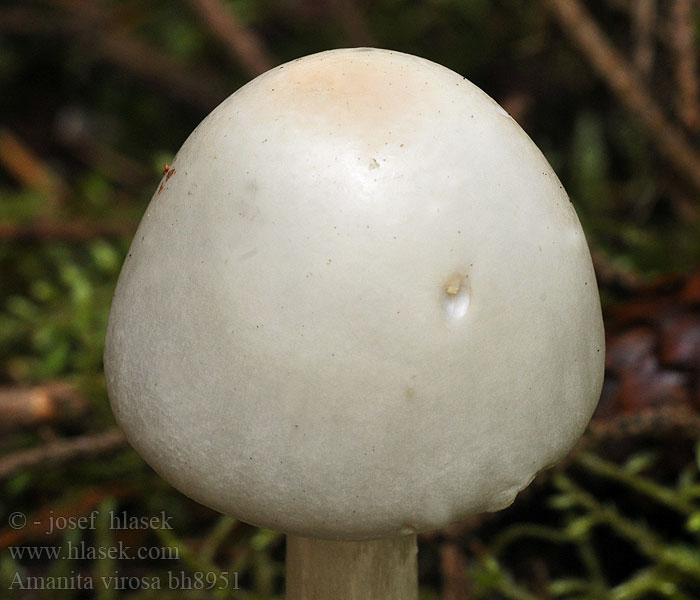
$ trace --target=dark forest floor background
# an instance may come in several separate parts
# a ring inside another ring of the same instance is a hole
[[[166,164],[196,124],[223,99],[255,75],[282,62],[332,47],[372,45],[418,54],[458,71],[486,91],[508,110],[544,152],[568,190],[586,231],[598,274],[608,333],[607,375],[601,405],[584,439],[564,464],[538,477],[510,508],[496,515],[484,515],[420,537],[421,594],[424,599],[691,599],[700,597],[700,308],[700,3],[695,0],[278,0],[109,0],[4,0],[0,14],[0,598],[134,599],[183,597],[200,598],[270,599],[283,597],[284,538],[219,515],[184,498],[157,477],[125,443],[110,414],[102,373],[102,348],[111,295],[131,237]],[[35,556],[18,551],[50,544],[63,548],[83,542],[92,547],[134,546],[153,550],[145,560]],[[173,528],[113,529],[107,515],[125,512],[134,516],[172,516]],[[65,590],[21,590],[17,577],[65,578]],[[94,528],[70,527],[94,514]],[[18,528],[17,513],[26,516],[26,525]]]

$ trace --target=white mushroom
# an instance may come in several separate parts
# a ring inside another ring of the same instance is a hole
[[[468,80],[432,62],[401,53],[374,49],[345,49],[316,54],[270,70],[236,92],[211,113],[186,140],[153,197],[135,237],[116,290],[106,342],[105,369],[113,410],[132,445],[166,480],[197,501],[251,523],[300,536],[338,540],[365,540],[416,533],[509,505],[538,471],[559,461],[580,437],[596,405],[602,383],[604,339],[596,281],[582,228],[562,185],[537,147],[503,109]]]

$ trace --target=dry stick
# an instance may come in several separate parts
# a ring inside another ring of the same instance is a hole
[[[610,418],[594,418],[591,422],[584,437],[576,448],[581,449],[604,440],[613,439],[622,439],[638,436],[652,435],[658,437],[665,437],[669,439],[697,439],[700,435],[700,415],[694,410],[683,407],[660,406],[655,408],[650,408],[627,415],[620,415]]]
[[[185,66],[171,57],[143,41],[114,32],[104,32],[95,36],[91,40],[105,59],[146,82],[156,83],[173,97],[193,104],[206,111],[217,105],[226,95],[226,91],[215,75],[200,67],[196,71]]]
[[[452,542],[444,542],[440,547],[439,551],[440,555],[440,569],[442,580],[442,600],[468,600],[470,587],[468,573],[468,566],[466,558],[464,554],[456,543]]]
[[[657,4],[656,0],[636,0],[630,7],[635,43],[633,54],[635,66],[644,79],[648,80],[652,72],[655,56],[655,41],[654,32],[657,14]]]
[[[108,16],[108,12],[103,8],[101,0],[37,0],[46,5],[67,9],[73,12],[79,12],[84,16],[93,20],[103,20]]]
[[[153,171],[140,163],[123,154],[92,136],[83,134],[80,138],[68,141],[65,145],[72,151],[76,158],[89,167],[110,179],[114,182],[123,186],[134,185],[148,182],[153,179]]]
[[[663,194],[667,195],[671,201],[671,206],[676,217],[680,221],[687,224],[692,224],[697,223],[700,215],[700,205],[694,195],[680,185],[673,179],[669,177],[664,177],[659,184],[659,191]]]
[[[587,11],[578,0],[541,0],[556,19],[566,34],[625,106],[644,126],[660,152],[680,174],[700,192],[700,154],[689,144],[682,131],[672,124],[645,87],[635,70],[606,37]]]
[[[65,37],[73,44],[85,43],[86,52],[97,56],[146,83],[160,88],[173,98],[208,112],[228,95],[217,74],[204,67],[191,68],[170,56],[157,47],[119,31],[110,28],[90,17],[91,12],[84,13],[77,10],[63,13],[59,16],[50,11],[16,7],[0,13],[0,31],[25,35],[47,35]]]
[[[244,27],[229,6],[225,5],[218,0],[189,0],[190,4],[203,22],[211,31],[225,46],[230,57],[243,68],[251,76],[255,76],[272,68],[276,63],[269,54],[261,38],[249,29]]]
[[[363,15],[355,0],[331,0],[328,7],[335,13],[342,28],[344,36],[347,42],[355,46],[370,46],[374,45],[374,41]]]
[[[6,387],[0,388],[0,432],[13,430],[22,427],[34,426],[43,422],[64,418],[74,418],[85,412],[88,407],[87,399],[68,383],[56,382],[35,387]]]
[[[14,133],[4,128],[0,128],[0,165],[20,183],[43,194],[47,200],[48,208],[55,211],[67,193],[67,186],[58,176],[29,146]]]
[[[17,6],[12,7],[4,7],[0,15],[0,32],[6,33],[23,35],[38,34],[54,34],[62,32],[66,29],[65,25],[60,18],[47,19],[47,13],[43,10]]]
[[[628,291],[638,290],[643,283],[643,278],[632,270],[618,265],[613,262],[606,253],[601,250],[596,248],[591,248],[591,254],[593,263],[598,281],[601,285],[616,285]]]
[[[550,481],[553,476],[566,470],[577,461],[583,451],[597,451],[606,442],[648,437],[677,440],[681,439],[696,440],[700,437],[700,415],[694,410],[683,407],[660,406],[642,410],[632,414],[617,415],[612,417],[593,417],[584,435],[568,455],[550,470],[543,471],[537,475],[534,485]]]
[[[50,442],[39,447],[19,452],[0,458],[0,480],[6,479],[15,473],[21,470],[49,464],[54,465],[81,458],[94,456],[115,450],[125,445],[125,438],[122,432],[116,429],[112,429],[95,434],[90,434],[71,439],[64,439]]]
[[[8,172],[19,182],[29,187],[48,192],[54,186],[55,176],[37,155],[15,134],[4,128],[0,128],[0,161]]]
[[[674,66],[677,91],[675,106],[676,111],[682,123],[690,130],[694,132],[700,132],[700,83],[698,77],[698,55],[699,49],[695,41],[693,0],[675,0],[670,13],[670,27],[668,33],[670,45],[675,55]]]

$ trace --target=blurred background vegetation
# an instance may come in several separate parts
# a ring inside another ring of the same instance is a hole
[[[302,55],[337,47],[370,45],[419,54],[463,74],[502,104],[543,150],[571,195],[591,245],[604,304],[608,338],[607,376],[600,407],[582,443],[561,467],[539,476],[510,509],[420,536],[420,579],[423,599],[571,599],[700,598],[700,274],[700,94],[698,64],[700,4],[694,0],[281,0],[3,0],[0,13],[0,598],[282,598],[284,549],[282,536],[223,517],[184,498],[157,477],[126,445],[109,412],[102,371],[102,348],[111,295],[132,234],[168,162],[197,123],[231,92],[265,69]],[[17,549],[82,542],[93,547],[176,548],[180,560],[115,558],[75,560],[19,555]],[[170,515],[174,529],[114,530],[106,519],[111,511],[137,516]],[[18,576],[66,577],[67,588],[80,587],[77,576],[93,576],[96,589],[28,590],[13,584]],[[238,574],[225,589],[198,590],[169,585],[168,576],[195,577],[196,573]],[[95,529],[65,527],[47,534],[50,519],[87,516],[98,510]],[[99,576],[137,577],[102,586]],[[13,529],[12,515],[26,514],[28,525]]]

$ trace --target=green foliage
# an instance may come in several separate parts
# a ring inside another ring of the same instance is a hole
[[[536,548],[542,543],[571,550],[578,556],[578,565],[548,582],[547,591],[552,598],[587,600],[607,599],[632,600],[657,596],[676,599],[695,598],[700,593],[700,498],[697,493],[700,475],[697,465],[685,471],[674,486],[666,486],[643,474],[655,461],[654,455],[646,451],[635,454],[622,466],[591,453],[583,452],[576,459],[577,473],[558,473],[553,478],[553,491],[547,503],[559,516],[557,526],[528,523],[517,523],[505,528],[494,537],[470,575],[479,588],[477,597],[490,597],[488,592],[497,591],[507,598],[536,598],[525,585],[512,580],[505,565],[509,553],[517,546]],[[611,500],[602,501],[576,479],[593,476],[596,488],[605,481],[614,485],[619,498],[639,497],[645,498],[680,517],[675,528],[660,524],[652,508],[643,519],[629,516]],[[636,567],[627,567],[628,574],[617,564],[620,554],[610,556],[603,547],[611,539],[617,539],[626,554],[635,556]],[[570,573],[574,569],[579,573],[575,577]]]
[[[113,288],[125,253],[125,246],[98,239],[78,249],[62,244],[48,244],[28,250],[7,245],[0,247],[0,280],[17,283],[13,294],[9,293],[0,299],[0,360],[0,377],[19,381],[36,382],[70,376],[98,376],[101,372],[101,359],[106,325]]]
[[[18,169],[0,152],[0,386],[39,385],[57,380],[73,381],[91,400],[90,410],[79,422],[19,431],[0,439],[3,452],[33,448],[58,434],[68,436],[113,426],[101,372],[104,335],[113,290],[133,231],[157,185],[163,168],[204,114],[251,77],[186,2],[115,0],[83,4],[85,10],[71,11],[78,3],[13,2],[0,27],[0,135],[10,131],[34,156]],[[700,265],[700,240],[697,199],[664,159],[643,124],[627,112],[549,20],[542,3],[519,0],[383,0],[354,3],[360,19],[353,25],[336,2],[222,0],[243,25],[259,35],[276,62],[335,47],[368,43],[422,55],[458,71],[505,105],[547,156],[570,193],[594,251],[614,271],[646,276]],[[471,532],[468,541],[488,540],[467,551],[472,598],[530,600],[537,598],[634,600],[652,598],[692,599],[700,596],[700,444],[677,473],[665,466],[663,448],[636,453],[619,464],[592,453],[581,453],[574,464],[537,490],[534,505],[548,509],[531,517],[518,513],[520,500],[496,522]],[[8,533],[5,517],[18,510],[31,516],[66,505],[81,515],[95,507],[102,517],[94,531],[68,531],[46,543],[86,542],[107,548],[120,540],[103,518],[113,509],[152,516],[165,509],[177,526],[134,535],[132,543],[176,548],[180,560],[143,562],[108,559],[78,565],[96,577],[119,573],[160,578],[162,591],[98,589],[94,594],[68,590],[13,595],[17,598],[164,600],[182,598],[281,599],[284,545],[279,533],[256,529],[193,504],[164,483],[132,450],[124,449],[104,459],[79,460],[53,468],[21,469],[0,483],[0,539]],[[167,571],[237,573],[241,588],[203,592],[167,589]],[[75,561],[22,562],[0,550],[0,590],[16,574],[66,575],[77,568]],[[622,50],[633,46],[619,1],[589,4]],[[659,34],[656,78],[667,83],[651,91],[671,116],[677,95]],[[126,55],[116,39],[138,41],[176,67],[174,77],[150,69],[152,54]],[[433,573],[421,590],[422,600],[441,598],[439,581]],[[420,540],[428,565],[439,561],[435,538]],[[531,556],[547,566],[546,577],[533,581]],[[38,168],[57,189],[42,189],[31,180]],[[220,95],[197,95],[198,85],[212,83]],[[110,33],[117,36],[107,46],[100,43]],[[78,234],[60,233],[76,223]]]

